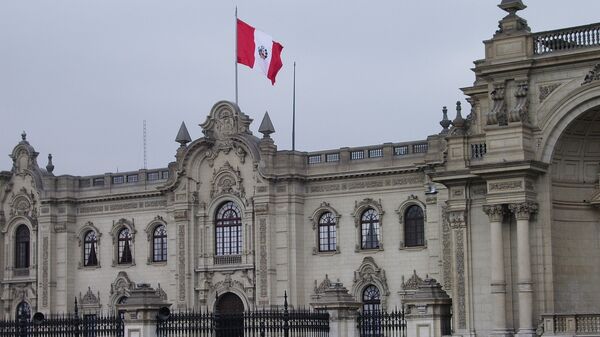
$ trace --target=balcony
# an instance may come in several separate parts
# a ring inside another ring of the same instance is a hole
[[[544,333],[543,331],[543,336],[596,336],[600,335],[600,313],[596,314],[542,314]]]
[[[534,46],[534,55],[543,55],[556,52],[576,50],[600,46],[600,23],[596,23],[589,25],[581,26],[562,29],[537,33],[533,34]]]

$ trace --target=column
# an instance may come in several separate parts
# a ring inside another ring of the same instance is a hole
[[[536,203],[524,202],[526,203],[510,204],[510,209],[515,215],[517,222],[517,238],[518,278],[519,320],[519,327],[517,335],[520,337],[531,337],[535,336],[535,331],[533,325],[533,297],[531,267],[531,259],[529,229],[529,223],[530,215],[538,210]]]
[[[504,246],[502,228],[502,222],[504,213],[504,209],[502,205],[490,205],[484,207],[484,212],[488,215],[490,223],[490,232],[491,274],[491,291],[493,307],[493,327],[492,336],[509,336],[513,333],[507,329],[506,318],[506,286],[504,260]]]

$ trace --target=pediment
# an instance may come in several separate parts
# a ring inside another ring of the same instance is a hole
[[[225,101],[220,101],[215,104],[211,110],[205,122],[200,124],[206,137],[212,139],[220,140],[229,138],[241,134],[246,134],[251,135],[250,126],[252,119],[241,111],[237,105],[231,102]]]

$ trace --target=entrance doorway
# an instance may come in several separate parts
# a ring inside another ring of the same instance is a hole
[[[228,292],[219,296],[215,304],[216,332],[217,337],[239,337],[243,336],[244,324],[243,313],[244,315],[244,305],[241,299],[233,293]]]

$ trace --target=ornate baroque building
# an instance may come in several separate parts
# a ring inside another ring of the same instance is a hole
[[[452,334],[464,336],[512,335],[532,336],[546,313],[600,312],[600,191],[598,187],[600,147],[600,24],[532,34],[527,22],[515,13],[525,7],[520,0],[503,0],[500,7],[508,12],[491,40],[484,41],[486,58],[475,62],[473,85],[462,89],[471,106],[465,114],[458,103],[455,118],[450,121],[444,108],[441,132],[422,141],[312,152],[278,150],[270,136],[275,130],[266,114],[256,137],[248,128],[253,121],[232,102],[216,102],[202,126],[204,137],[192,141],[183,123],[177,138],[176,160],[168,168],[92,176],[55,175],[50,155],[45,169],[38,166],[38,154],[24,135],[11,154],[13,169],[0,172],[0,313],[8,319],[20,310],[53,313],[71,311],[76,297],[85,313],[112,309],[125,300],[135,283],[147,282],[158,288],[161,296],[180,308],[213,308],[218,305],[248,309],[281,304],[286,290],[293,306],[309,305],[330,282],[341,282],[364,306],[390,309],[401,304],[404,296],[427,279],[436,279],[452,300]]]

